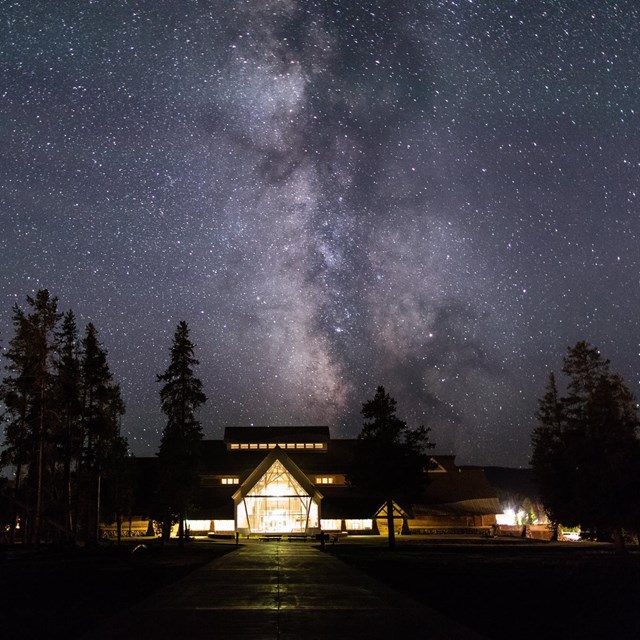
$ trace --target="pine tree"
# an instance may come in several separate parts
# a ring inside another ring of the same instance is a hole
[[[119,435],[119,421],[125,410],[118,385],[114,383],[107,361],[107,353],[100,343],[95,325],[88,323],[83,341],[82,370],[83,430],[82,489],[81,501],[84,506],[85,519],[85,531],[88,544],[97,545],[100,508],[101,481],[105,462],[110,455],[111,448],[117,445]]]
[[[531,463],[540,487],[543,502],[552,520],[570,526],[579,526],[586,532],[610,532],[618,550],[624,550],[623,528],[636,528],[640,520],[640,442],[636,434],[640,423],[637,405],[632,394],[620,376],[610,372],[610,365],[593,346],[583,341],[568,350],[565,356],[563,370],[567,377],[567,395],[560,398],[552,374],[537,411],[538,424],[532,434],[533,451]]]
[[[160,496],[163,513],[163,539],[168,538],[173,521],[177,519],[179,526],[179,536],[180,546],[184,541],[184,523],[186,512],[196,486],[198,476],[199,446],[202,439],[202,427],[194,416],[199,407],[206,402],[206,397],[202,390],[202,383],[194,374],[194,367],[199,364],[194,355],[194,347],[189,337],[189,329],[186,321],[181,321],[177,327],[171,348],[170,363],[166,371],[157,377],[157,381],[164,383],[160,391],[161,409],[167,418],[158,454],[160,470]]]
[[[58,411],[59,422],[55,439],[62,467],[60,475],[60,488],[64,526],[70,536],[76,521],[73,515],[77,492],[73,487],[73,475],[79,469],[82,450],[82,416],[80,348],[78,332],[73,311],[69,310],[64,316],[62,325],[58,338],[58,352],[55,362],[55,372],[54,395]]]
[[[27,509],[33,517],[29,518],[30,538],[35,545],[39,544],[41,537],[41,527],[45,506],[45,475],[52,453],[50,443],[57,416],[52,400],[53,358],[56,349],[55,336],[56,325],[61,317],[57,310],[57,298],[50,296],[47,289],[37,291],[35,297],[27,296],[28,313],[15,305],[13,319],[15,333],[6,356],[9,362],[6,368],[10,372],[3,380],[1,392],[7,411],[8,422],[5,431],[5,443],[8,448],[7,458],[17,467],[18,479],[24,465],[28,468]]]
[[[349,476],[349,483],[370,492],[379,497],[386,504],[389,541],[389,548],[395,548],[395,538],[393,507],[394,500],[412,500],[419,495],[427,482],[427,471],[431,462],[426,452],[435,446],[429,440],[430,429],[423,426],[411,430],[396,414],[396,401],[385,391],[384,387],[379,386],[373,399],[363,403],[361,412],[365,420],[359,437],[353,469]]]

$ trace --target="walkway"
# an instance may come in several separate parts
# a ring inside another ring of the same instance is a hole
[[[241,544],[237,549],[197,570],[104,625],[100,633],[92,632],[87,640],[150,638],[156,640],[167,638],[230,640],[335,640],[363,638],[370,640],[391,640],[413,634],[423,640],[483,640],[480,636],[376,581],[330,554],[306,543],[256,542]]]

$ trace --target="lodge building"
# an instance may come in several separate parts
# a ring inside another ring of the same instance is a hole
[[[386,510],[380,499],[349,485],[347,480],[355,452],[356,439],[331,438],[327,426],[270,426],[266,427],[226,427],[223,440],[206,440],[202,442],[202,465],[193,507],[188,516],[187,524],[192,535],[224,536],[238,532],[241,536],[313,535],[321,532],[387,534]],[[496,490],[487,479],[481,467],[456,467],[454,455],[434,455],[427,485],[417,503],[394,502],[394,520],[397,533],[435,533],[444,532],[477,533],[490,530],[502,510]],[[156,460],[146,459],[151,466]]]

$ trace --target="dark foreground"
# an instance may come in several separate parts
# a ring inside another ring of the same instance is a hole
[[[330,551],[389,585],[408,594],[474,630],[496,640],[525,639],[565,640],[569,638],[626,640],[640,638],[640,551],[634,546],[625,557],[615,555],[610,545],[591,543],[552,543],[514,539],[441,539],[428,541],[405,538],[393,552],[364,544],[335,545]]]
[[[526,638],[565,639],[569,637],[592,638],[640,638],[640,554],[636,547],[625,557],[615,556],[608,545],[573,543],[556,544],[504,539],[401,538],[395,551],[390,553],[381,539],[352,537],[324,550],[492,639]],[[38,637],[75,639],[108,622],[108,618],[208,562],[236,548],[229,542],[195,541],[180,549],[172,545],[162,550],[153,544],[134,552],[134,543],[101,548],[95,551],[42,549],[38,552],[4,550],[0,560],[1,585],[0,616],[3,637],[34,638]]]

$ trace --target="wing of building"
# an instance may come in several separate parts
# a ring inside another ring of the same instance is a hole
[[[290,427],[270,426],[266,427],[226,427],[223,440],[206,440],[202,442],[202,462],[199,485],[192,510],[188,515],[190,531],[195,534],[227,535],[237,532],[242,535],[313,535],[321,531],[355,533],[386,533],[386,511],[380,498],[349,485],[348,479],[355,452],[356,439],[332,439],[327,426]],[[482,468],[456,467],[454,455],[432,457],[433,465],[425,491],[416,503],[394,502],[394,515],[397,531],[405,533],[452,532],[477,533],[491,528],[502,510],[496,489],[487,481]],[[138,467],[137,512],[147,518],[156,481],[157,467],[156,458],[141,458]]]

